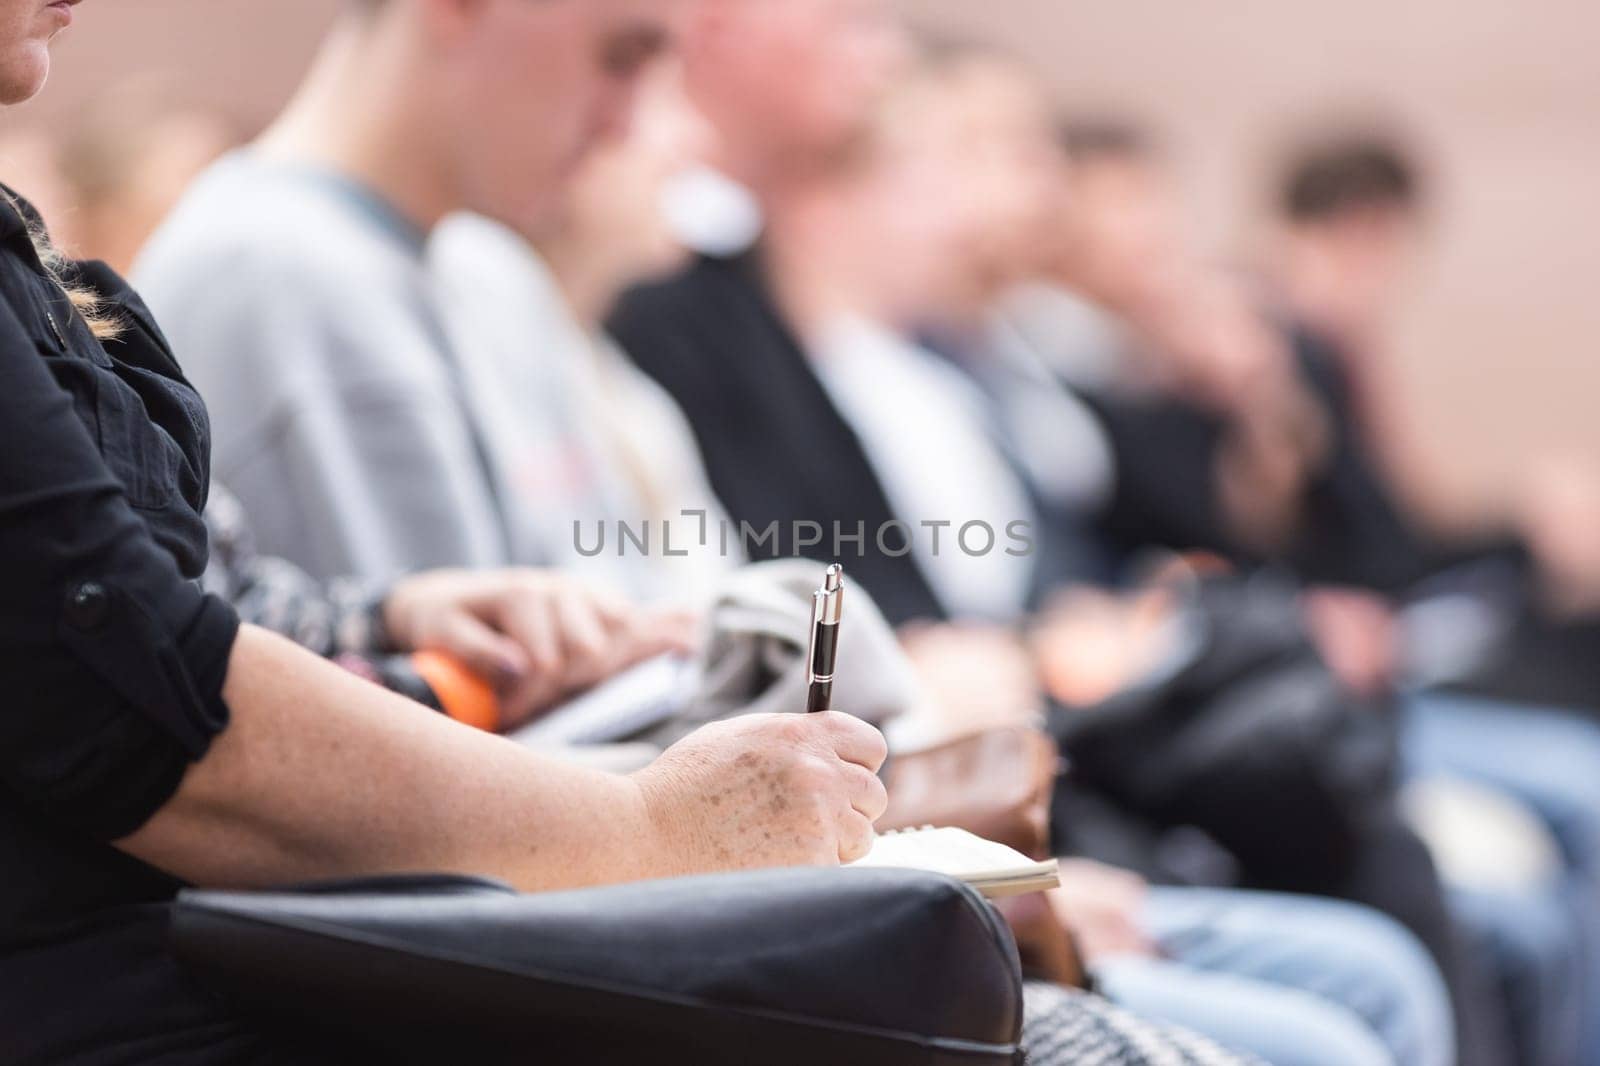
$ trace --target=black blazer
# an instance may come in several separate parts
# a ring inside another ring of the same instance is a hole
[[[897,519],[861,445],[818,381],[800,346],[768,297],[755,252],[733,259],[702,257],[677,277],[628,292],[608,322],[610,331],[636,362],[671,394],[692,424],[714,490],[734,523],[748,523],[757,538],[775,521],[780,532],[774,541],[744,541],[754,559],[798,555],[829,562],[837,560],[870,592],[892,624],[946,614],[897,529],[888,531],[881,550],[876,533]],[[797,548],[794,522],[815,522],[823,527],[823,544]],[[844,541],[834,556],[835,522],[846,537],[865,529],[863,544]]]

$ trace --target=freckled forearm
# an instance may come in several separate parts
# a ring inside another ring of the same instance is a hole
[[[468,729],[358,679],[277,638],[246,626],[235,648],[224,693],[234,718],[205,759],[191,768],[177,794],[144,828],[120,843],[124,850],[199,885],[255,887],[301,880],[390,872],[449,871],[500,877],[527,891],[580,886],[677,872],[653,845],[641,791],[632,780],[544,758],[503,739]]]

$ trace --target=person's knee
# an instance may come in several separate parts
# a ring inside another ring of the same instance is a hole
[[[1393,1054],[1365,1020],[1347,1006],[1302,989],[1223,973],[1207,972],[1156,960],[1118,959],[1096,969],[1100,990],[1115,1002],[1140,1015],[1183,1026],[1237,1052],[1250,1054],[1276,1066],[1414,1066]]]
[[[1600,834],[1600,728],[1592,719],[1563,710],[1503,703],[1478,698],[1430,694],[1411,698],[1406,716],[1406,748],[1414,770],[1459,773],[1503,789],[1529,803],[1562,835],[1582,837],[1591,844]]]
[[[1273,1011],[1279,1032],[1271,1038],[1275,1043],[1264,1042],[1257,1055],[1278,1066],[1410,1066],[1409,1062],[1400,1059],[1353,1010],[1341,1005],[1290,989],[1282,989],[1265,1007]]]
[[[1358,904],[1300,896],[1195,890],[1152,892],[1153,911],[1162,932],[1181,938],[1191,925],[1207,931],[1182,958],[1187,964],[1304,991],[1349,1009],[1388,1045],[1394,1058],[1411,1066],[1443,1066],[1454,1059],[1454,1024],[1448,990],[1429,953],[1409,930],[1383,913]]]
[[[1311,941],[1305,947],[1317,955],[1316,966],[1325,969],[1320,977],[1314,972],[1305,986],[1352,1009],[1385,1039],[1397,1058],[1408,1063],[1443,1066],[1454,1059],[1454,1031],[1449,993],[1435,962],[1415,935],[1389,916],[1366,906],[1335,901],[1315,901],[1301,934]]]

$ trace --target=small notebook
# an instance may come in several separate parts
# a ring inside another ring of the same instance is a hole
[[[970,884],[988,898],[1001,898],[1056,888],[1061,883],[1056,859],[1038,862],[1005,845],[990,841],[958,828],[923,828],[880,833],[869,854],[851,865],[863,867],[897,867],[919,869],[945,874]]]

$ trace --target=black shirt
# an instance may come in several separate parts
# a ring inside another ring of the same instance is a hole
[[[833,562],[835,522],[843,539],[865,530],[862,542],[840,539],[838,559],[871,594],[891,623],[943,616],[944,611],[909,549],[885,494],[860,443],[827,394],[793,334],[771,302],[755,253],[732,259],[702,257],[677,277],[629,292],[609,320],[609,329],[635,362],[671,394],[693,426],[714,492],[734,522],[749,524],[743,546],[754,559],[801,555]],[[817,532],[796,522],[821,525],[821,544],[805,545]],[[761,539],[775,522],[777,537]]]
[[[71,282],[101,291],[124,329],[119,339],[101,344],[37,257],[27,231],[38,217],[10,193],[0,198],[0,671],[5,694],[0,721],[0,1060],[8,1064],[248,1061],[249,1039],[173,968],[162,947],[164,908],[180,884],[109,845],[139,828],[173,795],[184,773],[228,722],[220,691],[239,622],[231,609],[196,586],[206,558],[204,507],[209,468],[207,416],[143,305],[110,270],[96,263],[70,266]],[[194,1054],[205,1046],[227,1054],[221,1058]]]
[[[1364,587],[1399,595],[1446,562],[1444,555],[1437,556],[1398,506],[1368,452],[1361,434],[1352,385],[1333,343],[1306,327],[1292,327],[1289,334],[1301,380],[1320,403],[1328,419],[1331,438],[1328,459],[1308,485],[1300,534],[1286,554],[1289,565],[1307,581]]]

